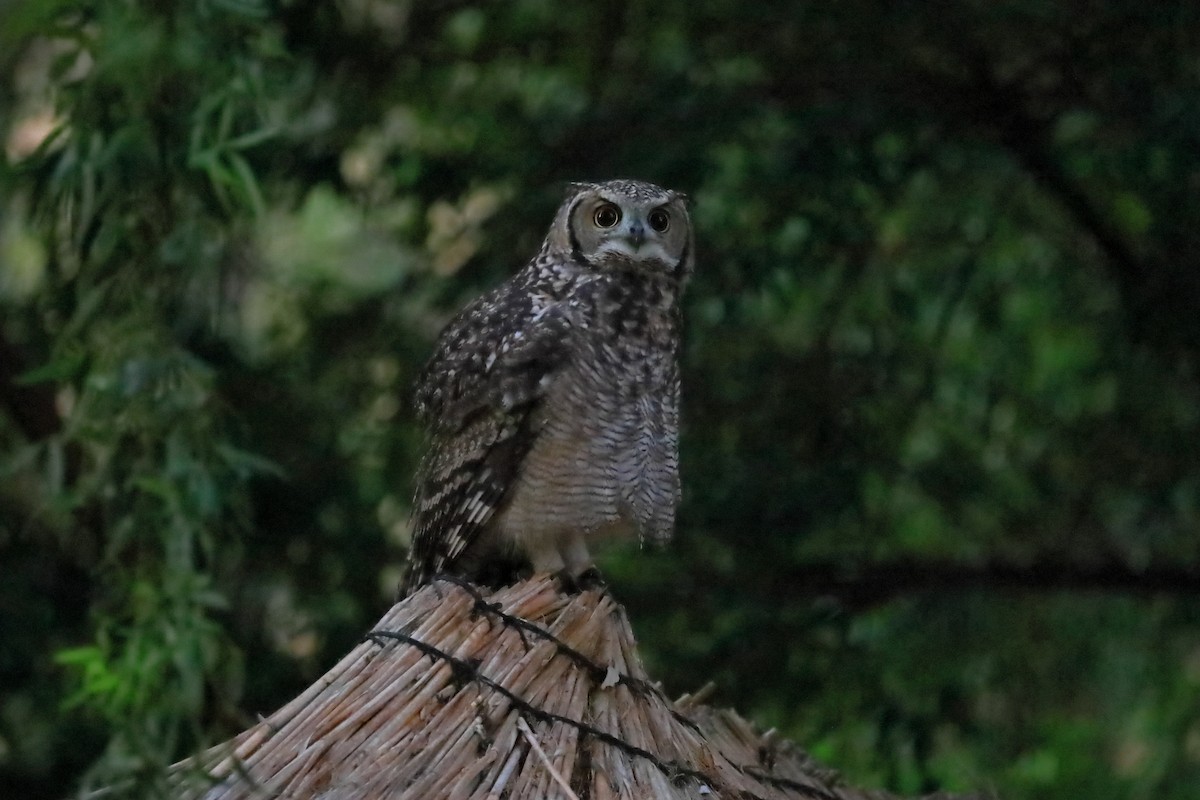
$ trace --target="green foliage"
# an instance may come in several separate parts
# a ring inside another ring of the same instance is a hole
[[[679,692],[715,678],[719,699],[797,739],[856,782],[909,793],[988,787],[1008,797],[1187,798],[1200,775],[1200,538],[1200,284],[1196,278],[1200,111],[1194,89],[1198,13],[1186,4],[1091,3],[1084,11],[1037,3],[749,5],[722,0],[618,4],[480,3],[63,1],[9,3],[0,13],[0,124],[9,154],[0,174],[0,562],[0,588],[0,796],[41,797],[108,784],[133,797],[160,794],[163,766],[234,732],[295,694],[345,651],[389,603],[408,536],[409,477],[420,448],[407,391],[440,327],[465,299],[499,280],[535,250],[565,181],[631,175],[687,190],[693,199],[702,256],[687,304],[683,520],[670,553],[609,552],[604,570],[635,621],[655,674]]]

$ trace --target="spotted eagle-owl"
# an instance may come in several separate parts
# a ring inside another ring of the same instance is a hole
[[[551,572],[573,581],[593,566],[588,546],[599,539],[625,535],[662,544],[671,537],[680,494],[678,455],[680,296],[693,267],[694,240],[684,195],[646,182],[618,180],[571,186],[537,255],[509,280],[466,306],[441,334],[434,354],[419,377],[415,397],[417,414],[430,433],[430,445],[418,471],[413,522],[414,534],[402,596],[441,572],[476,577],[496,563],[528,562],[536,572]]]

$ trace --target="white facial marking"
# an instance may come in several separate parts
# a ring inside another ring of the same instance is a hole
[[[598,253],[616,256],[624,260],[643,261],[655,260],[665,263],[669,263],[671,259],[661,244],[655,241],[647,241],[636,247],[625,238],[612,238],[601,243],[598,248]]]

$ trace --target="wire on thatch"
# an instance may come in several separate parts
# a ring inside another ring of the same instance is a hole
[[[886,795],[842,787],[794,745],[761,735],[733,711],[710,709],[691,696],[673,703],[646,677],[626,615],[607,593],[592,591],[566,596],[550,578],[540,577],[484,595],[470,584],[441,579],[394,605],[362,643],[300,696],[233,740],[179,766],[180,795],[211,800],[254,798],[369,798],[478,800],[656,798],[872,800]]]

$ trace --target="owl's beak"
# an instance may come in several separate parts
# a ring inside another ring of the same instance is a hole
[[[633,221],[630,226],[627,237],[633,246],[635,250],[641,246],[645,240],[646,236],[646,232],[644,227],[641,222]]]

